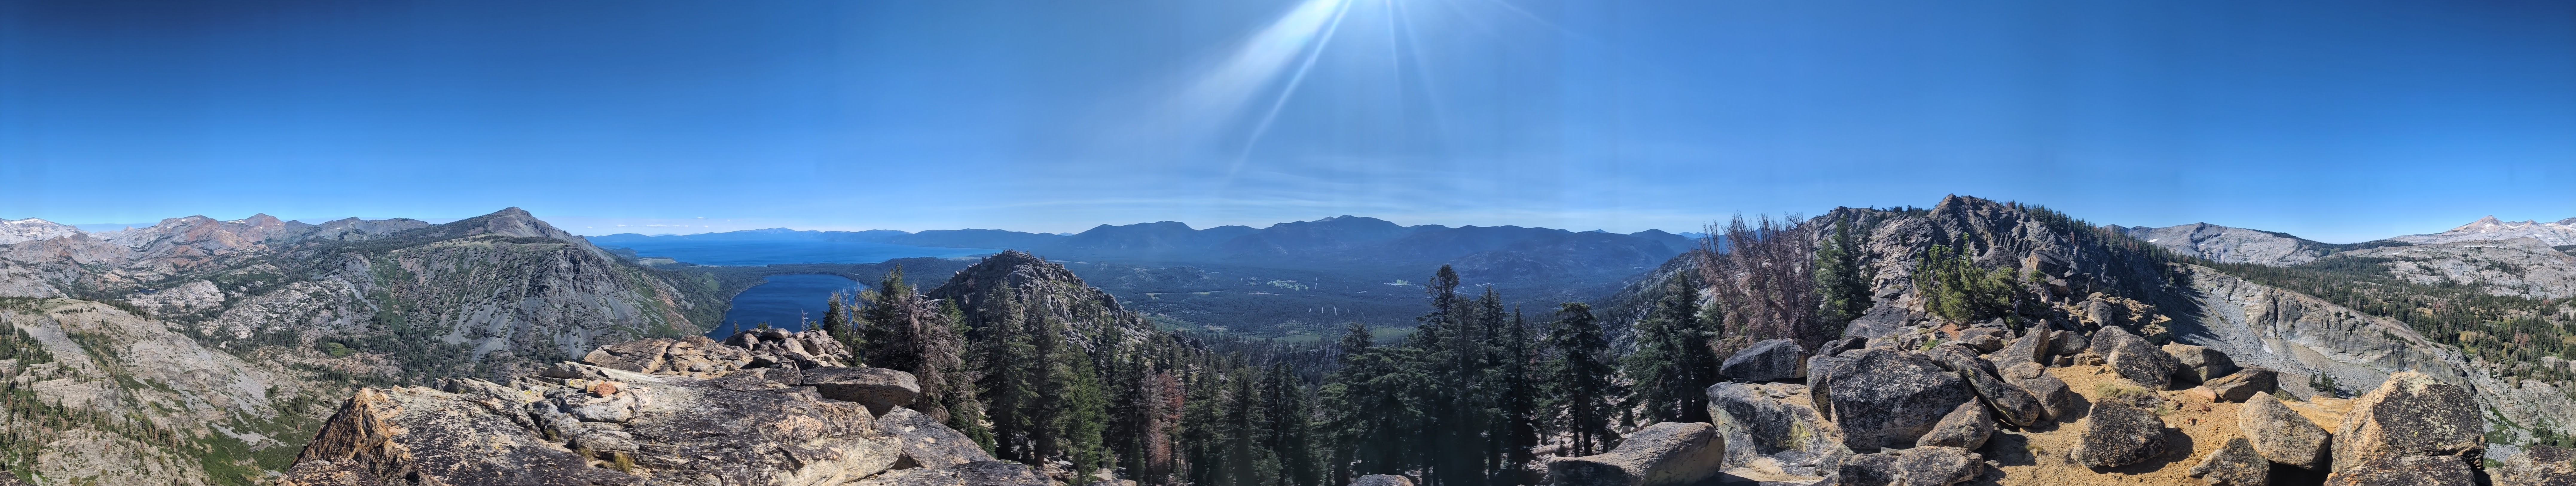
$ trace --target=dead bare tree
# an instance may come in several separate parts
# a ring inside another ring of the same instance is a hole
[[[1740,214],[1723,226],[1713,223],[1704,227],[1711,237],[1702,241],[1702,263],[1698,268],[1712,293],[1724,326],[1717,345],[1721,353],[1730,353],[1762,340],[1788,338],[1812,349],[1833,337],[1834,330],[1823,329],[1818,318],[1819,299],[1814,287],[1814,240],[1800,215],[1790,215],[1780,220],[1764,214],[1749,222]]]

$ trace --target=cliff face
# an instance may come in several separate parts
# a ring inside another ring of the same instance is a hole
[[[700,328],[683,314],[694,304],[651,270],[627,264],[515,208],[438,226],[411,220],[343,220],[314,225],[260,216],[228,222],[199,217],[167,219],[155,226],[105,233],[77,233],[0,246],[0,318],[52,357],[45,362],[23,357],[7,367],[11,385],[35,398],[9,407],[13,417],[68,413],[96,415],[94,422],[0,422],[0,432],[34,438],[16,443],[35,461],[1,463],[18,475],[122,484],[228,482],[280,469],[328,409],[322,405],[360,383],[421,383],[440,376],[513,376],[603,345],[656,335],[691,335]]]

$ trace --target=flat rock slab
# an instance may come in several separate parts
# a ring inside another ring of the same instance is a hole
[[[2235,402],[2245,402],[2254,395],[2271,393],[2277,389],[2277,372],[2268,368],[2258,367],[2249,367],[2231,374],[2206,382],[2205,386],[2211,390],[2218,401]]]
[[[815,368],[802,371],[802,385],[813,386],[824,398],[861,403],[873,413],[883,415],[893,407],[912,404],[921,392],[917,380],[911,373],[884,368]]]

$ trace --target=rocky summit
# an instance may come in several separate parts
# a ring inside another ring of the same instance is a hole
[[[743,484],[899,484],[1052,485],[1026,465],[997,461],[966,436],[903,406],[913,399],[907,393],[851,392],[857,382],[839,375],[883,376],[891,388],[913,381],[907,372],[869,368],[851,368],[781,360],[748,368],[695,370],[690,367],[638,366],[633,354],[601,352],[602,363],[557,363],[536,374],[497,383],[471,378],[445,380],[439,387],[362,388],[329,419],[278,485],[571,485],[632,484],[726,485]],[[626,350],[707,343],[661,340],[647,346],[625,345]],[[714,348],[692,346],[675,355],[680,363]],[[755,337],[727,342],[761,342]]]

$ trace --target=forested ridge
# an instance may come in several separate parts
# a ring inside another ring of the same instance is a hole
[[[921,377],[925,394],[916,407],[974,438],[998,458],[1049,468],[1080,482],[1108,476],[1151,485],[1338,485],[1367,474],[1402,474],[1430,485],[1536,484],[1544,481],[1542,456],[1581,456],[1609,451],[1626,431],[1662,421],[1708,421],[1703,389],[1718,381],[1719,342],[1744,343],[1773,338],[1831,339],[1849,315],[1795,311],[1821,301],[1815,289],[1826,288],[1842,303],[1860,299],[1856,265],[1829,266],[1821,276],[1808,267],[1809,237],[1796,222],[1765,220],[1719,228],[1739,242],[1727,253],[1707,252],[1706,269],[1738,269],[1788,263],[1798,268],[1710,289],[1708,274],[1681,271],[1660,277],[1650,305],[1634,325],[1631,350],[1613,346],[1608,323],[1582,302],[1513,303],[1494,288],[1463,286],[1456,271],[1441,265],[1421,284],[1426,309],[1410,334],[1382,341],[1366,324],[1350,323],[1333,341],[1312,346],[1158,329],[1053,262],[1011,251],[967,268],[933,291],[921,292],[896,271],[848,306],[835,299],[821,325],[859,353],[866,365],[912,372]]]

